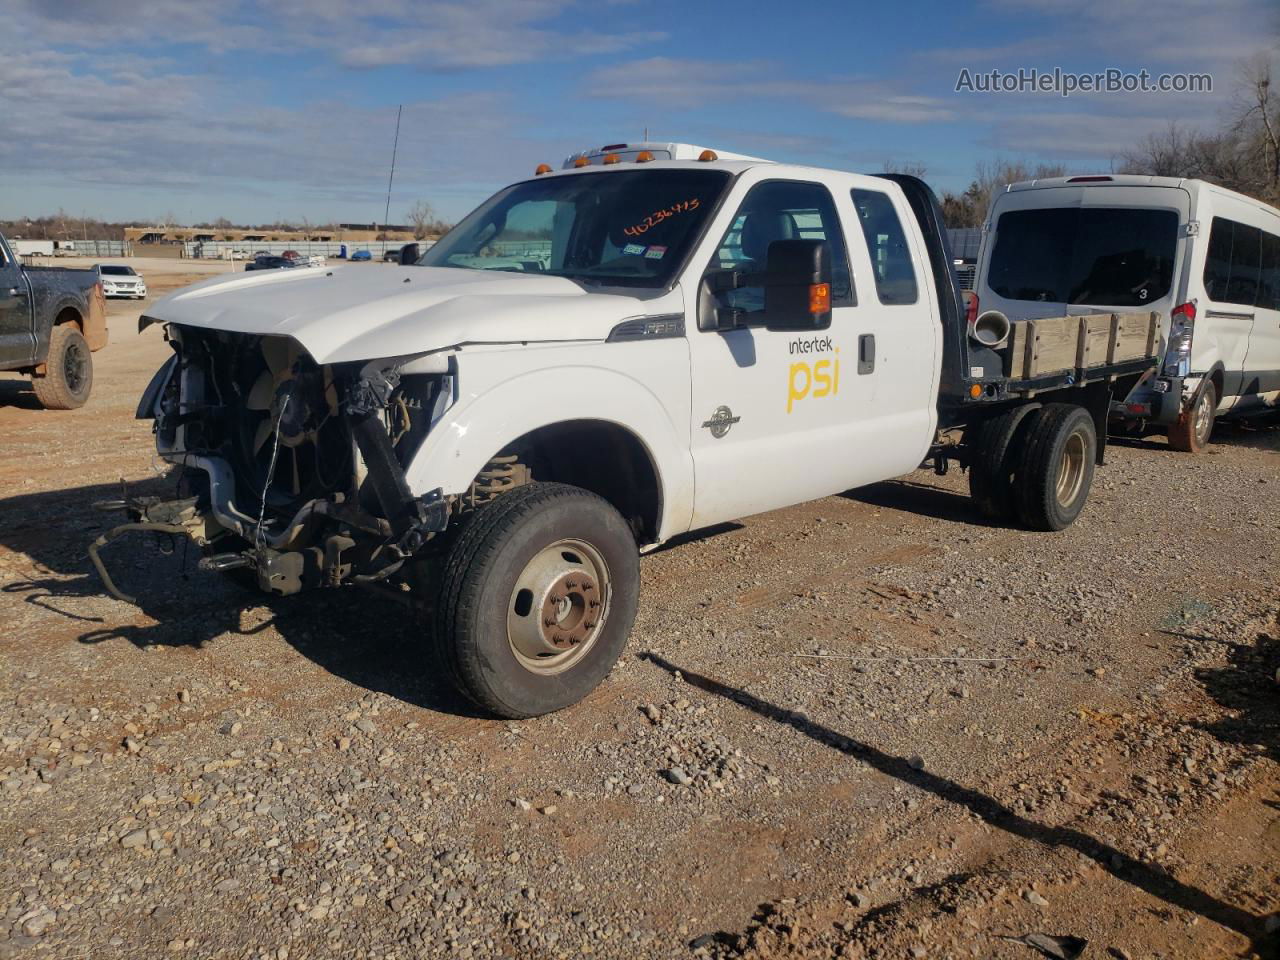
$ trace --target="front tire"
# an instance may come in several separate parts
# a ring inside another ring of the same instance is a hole
[[[1086,503],[1094,474],[1097,446],[1097,434],[1093,418],[1085,408],[1072,404],[1048,404],[1032,414],[1015,481],[1018,516],[1024,525],[1032,530],[1059,531],[1070,525],[1078,516]]]
[[[1213,429],[1218,401],[1218,392],[1214,382],[1210,379],[1203,386],[1191,408],[1179,417],[1178,421],[1168,427],[1167,435],[1170,446],[1179,451],[1199,454],[1207,446]]]
[[[520,719],[558,711],[582,699],[602,681],[622,653],[634,621],[639,594],[639,560],[636,541],[625,520],[607,501],[583,489],[559,483],[531,483],[513,489],[479,511],[462,530],[447,556],[433,628],[437,651],[461,692],[483,709],[506,719]]]
[[[41,405],[50,410],[70,410],[83,406],[90,394],[93,381],[92,355],[87,343],[78,328],[72,324],[62,324],[52,328],[45,374],[31,378],[33,390]]]

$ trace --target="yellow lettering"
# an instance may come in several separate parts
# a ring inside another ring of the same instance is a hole
[[[793,403],[807,396],[810,390],[812,378],[808,364],[801,362],[790,364],[787,405],[788,414],[792,412]],[[798,385],[798,374],[803,374],[803,388]]]
[[[832,392],[834,394],[838,394],[840,365],[839,360],[839,348],[837,347],[834,352],[835,353],[834,370],[834,384]]]
[[[827,396],[831,391],[832,383],[829,371],[832,362],[826,358],[815,363],[813,367],[813,379],[815,388],[812,395],[816,398]]]

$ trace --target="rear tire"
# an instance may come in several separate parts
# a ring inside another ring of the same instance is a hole
[[[1085,408],[1074,404],[1055,403],[1047,405],[1030,415],[1025,443],[1016,472],[1015,492],[1018,517],[1025,526],[1033,530],[1058,531],[1070,525],[1083,510],[1093,479],[1097,446],[1097,435],[1093,418]]]
[[[31,378],[33,390],[41,405],[50,410],[68,410],[82,407],[88,398],[93,384],[92,354],[78,327],[65,322],[52,328],[45,374]]]
[[[520,719],[557,711],[582,699],[603,680],[624,649],[635,617],[639,590],[639,558],[635,539],[624,518],[608,502],[588,491],[564,484],[534,482],[515,488],[481,509],[461,531],[447,555],[434,624],[434,640],[441,659],[462,693],[482,708],[503,718]]]
[[[1199,454],[1207,446],[1213,429],[1218,401],[1218,392],[1214,382],[1210,380],[1205,383],[1190,409],[1181,415],[1177,422],[1168,427],[1167,434],[1170,446],[1179,451]]]
[[[965,441],[972,451],[968,468],[970,495],[985,517],[994,521],[1003,523],[1012,520],[1016,514],[1012,488],[1015,467],[1019,460],[1029,419],[1039,408],[1023,406],[983,421],[969,429]]]

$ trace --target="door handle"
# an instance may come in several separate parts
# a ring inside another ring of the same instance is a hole
[[[27,295],[27,289],[24,287],[10,287],[7,292],[8,296],[13,298],[24,297]]]
[[[874,334],[859,335],[858,343],[857,373],[861,375],[873,373],[875,366],[875,338]]]

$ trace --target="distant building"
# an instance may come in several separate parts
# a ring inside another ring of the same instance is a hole
[[[217,229],[206,227],[128,227],[124,229],[124,239],[137,246],[180,245],[187,243],[293,243],[304,244],[308,242],[360,244],[383,241],[404,243],[415,239],[412,228],[404,225],[388,225],[383,228],[370,223],[360,224],[339,224],[335,227],[305,231],[271,231],[236,229]]]

